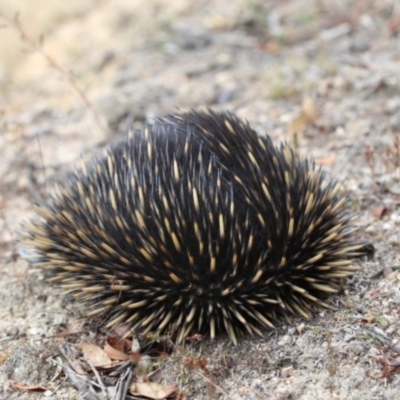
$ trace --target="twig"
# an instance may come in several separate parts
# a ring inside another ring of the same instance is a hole
[[[37,41],[31,38],[27,33],[18,18],[18,13],[13,19],[5,14],[0,6],[0,17],[20,34],[22,41],[26,43],[34,51],[41,55],[46,60],[50,67],[56,70],[59,74],[65,78],[76,93],[82,100],[92,115],[98,127],[107,135],[109,134],[108,130],[105,126],[98,111],[77,82],[72,72],[64,68],[56,62],[52,56],[45,51],[42,44],[43,40],[42,37]]]
[[[116,391],[113,400],[123,400],[126,398],[131,382],[133,375],[133,370],[130,363],[127,367],[127,368],[123,375],[119,379],[116,386]]]
[[[44,185],[46,189],[47,180],[46,175],[46,170],[44,166],[44,160],[41,143],[38,133],[37,132],[36,136],[38,144],[39,152],[40,159],[42,164],[42,169],[44,181]]]
[[[370,333],[370,334],[384,345],[393,351],[400,355],[400,347],[398,347],[394,345],[391,344],[391,339],[386,336],[383,335],[385,334],[380,333],[375,330],[367,329],[365,329],[364,332],[366,332]]]
[[[93,382],[88,381],[87,379],[79,375],[71,368],[64,363],[63,364],[63,369],[66,376],[71,383],[81,392],[83,397],[86,400],[99,400],[99,399],[94,390],[92,386]]]
[[[384,275],[387,272],[392,272],[395,270],[399,270],[400,268],[400,266],[396,265],[397,266],[392,266],[383,268],[374,274],[367,278],[370,279],[377,279]]]
[[[78,358],[79,354],[78,350],[72,345],[68,343],[59,346],[59,349],[65,360],[61,364],[65,374],[69,381],[73,385],[82,393],[84,399],[89,400],[99,400],[99,397],[97,395],[93,386],[100,388],[100,385],[92,380],[89,379],[87,374],[83,368]]]
[[[219,386],[215,383],[209,378],[205,375],[199,371],[195,371],[195,373],[199,375],[201,377],[206,381],[216,388],[220,393],[224,395],[228,398],[230,398],[230,396]]]
[[[83,358],[84,361],[89,365],[95,376],[102,391],[104,398],[107,398],[107,389],[103,382],[99,373],[92,362],[88,359],[87,358]]]

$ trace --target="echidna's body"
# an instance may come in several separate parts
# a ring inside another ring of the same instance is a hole
[[[354,241],[354,228],[336,182],[326,180],[324,174],[311,163],[299,160],[286,145],[276,149],[268,137],[260,137],[249,126],[230,114],[192,112],[169,116],[119,142],[108,150],[106,155],[95,158],[81,170],[69,176],[51,198],[37,209],[42,219],[32,223],[29,232],[31,243],[35,249],[34,260],[45,268],[54,281],[72,293],[89,317],[101,316],[109,328],[125,322],[134,330],[164,332],[172,326],[176,326],[179,341],[193,332],[208,332],[213,338],[217,332],[226,331],[234,344],[238,334],[245,331],[261,334],[261,327],[270,326],[281,315],[299,314],[307,316],[313,304],[323,304],[318,298],[323,294],[338,291],[340,280],[353,272],[352,259],[365,253],[363,245]]]

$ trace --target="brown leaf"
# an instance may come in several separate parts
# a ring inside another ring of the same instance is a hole
[[[107,354],[110,359],[123,361],[128,360],[138,361],[141,357],[140,353],[131,351],[132,346],[132,342],[130,340],[121,338],[121,337],[116,336],[114,337],[110,337],[108,338],[103,350]]]
[[[398,11],[393,13],[391,18],[389,22],[389,29],[391,34],[393,35],[398,34],[396,33],[400,31],[400,11]]]
[[[291,139],[295,134],[302,132],[307,125],[308,123],[308,117],[302,112],[301,112],[291,120],[288,127],[288,135]]]
[[[92,362],[95,367],[101,367],[108,366],[112,365],[112,361],[105,351],[98,346],[94,344],[90,343],[83,343],[78,347],[80,347],[85,358],[86,358]]]
[[[203,340],[203,336],[200,334],[195,334],[191,336],[186,338],[185,341],[193,343],[198,343],[202,341]]]
[[[131,350],[132,344],[131,340],[123,338],[119,336],[113,336],[107,338],[107,343],[108,343],[113,347],[118,350],[125,353],[129,352]]]
[[[283,368],[282,368],[281,372],[282,376],[287,378],[290,377],[294,369],[293,365],[291,365],[291,366]]]
[[[238,390],[240,394],[246,394],[248,391],[247,387],[243,386],[238,389]]]
[[[383,205],[379,205],[373,210],[372,214],[374,218],[378,219],[382,219],[382,217],[388,213],[388,209]]]
[[[303,101],[302,107],[302,111],[304,115],[308,118],[308,123],[312,123],[316,121],[320,113],[314,101],[311,97],[307,96],[306,96]]]
[[[375,321],[375,317],[371,315],[369,316],[367,316],[361,319],[361,322],[365,324],[369,324],[374,322]]]
[[[13,380],[9,380],[9,381],[11,385],[14,389],[19,390],[33,392],[43,392],[48,390],[52,390],[52,388],[40,386],[31,385],[27,385]]]
[[[302,106],[300,113],[291,120],[288,127],[288,135],[291,141],[296,134],[300,134],[307,126],[315,122],[319,115],[319,111],[312,98],[308,96],[306,96],[303,101]]]
[[[104,346],[104,351],[108,356],[110,359],[117,360],[128,360],[130,359],[130,355],[125,353],[130,349],[130,345],[127,349],[126,346],[125,348],[127,339],[123,339],[119,337],[111,337],[107,339],[107,341]]]
[[[279,54],[280,50],[281,52],[281,47],[278,41],[274,40],[270,40],[263,45],[262,46],[262,50],[274,54]]]
[[[383,357],[375,357],[376,361],[383,366],[381,377],[384,378],[391,380],[396,372],[399,372],[400,362],[400,360]]]
[[[176,387],[173,385],[163,386],[157,383],[152,382],[144,383],[136,383],[131,384],[130,390],[133,395],[144,396],[150,399],[157,400],[162,400],[168,398],[176,393]]]
[[[336,158],[335,157],[334,155],[328,155],[328,156],[321,158],[317,158],[315,159],[315,163],[318,165],[329,165],[334,163]]]

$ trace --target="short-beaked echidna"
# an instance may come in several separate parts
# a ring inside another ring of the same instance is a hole
[[[368,248],[354,238],[356,228],[339,185],[308,160],[299,159],[286,144],[276,148],[268,136],[260,136],[246,123],[229,113],[191,111],[167,116],[123,139],[67,177],[48,199],[37,207],[39,217],[29,224],[28,241],[31,262],[44,268],[52,281],[70,293],[83,308],[85,317],[100,317],[108,329],[125,322],[132,330],[146,333],[152,331],[162,333],[175,326],[178,341],[193,333],[208,333],[213,339],[218,332],[226,332],[233,343],[237,343],[237,337],[245,332],[262,334],[262,328],[271,327],[278,318],[298,314],[308,317],[314,305],[328,306],[322,300],[326,294],[338,292],[342,280],[356,270],[352,260],[366,253]]]

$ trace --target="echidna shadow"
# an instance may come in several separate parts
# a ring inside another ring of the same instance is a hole
[[[370,246],[358,240],[357,228],[339,184],[308,160],[297,158],[288,145],[274,146],[269,136],[260,136],[246,123],[229,113],[191,111],[167,116],[119,141],[75,172],[70,173],[44,202],[37,206],[37,217],[28,226],[25,243],[29,249],[31,262],[43,268],[48,278],[72,296],[88,318],[100,318],[108,329],[124,323],[133,331],[163,333],[175,330],[178,343],[193,333],[205,333],[212,338],[225,331],[233,343],[245,332],[262,335],[265,328],[292,315],[310,316],[314,306],[328,307],[324,300],[327,294],[339,292],[343,279],[357,271],[354,259],[370,252]]]

